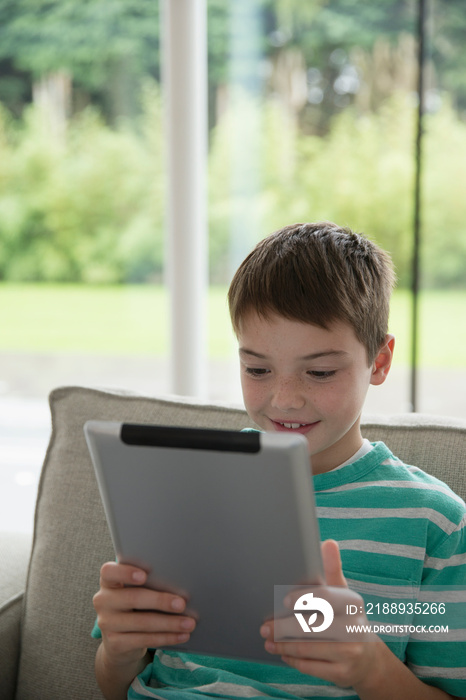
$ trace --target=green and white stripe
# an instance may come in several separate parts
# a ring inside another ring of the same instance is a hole
[[[433,600],[455,606],[466,607],[466,505],[446,485],[415,467],[406,466],[390,452],[383,443],[375,443],[373,449],[358,460],[326,474],[315,475],[314,480],[321,538],[339,540],[344,572],[350,587],[356,590],[367,600]],[[332,698],[336,700],[357,700],[354,690],[341,688],[286,667],[158,650],[151,665],[134,681],[128,695],[131,700],[146,698],[197,700],[201,698]],[[417,641],[415,636],[383,637],[393,652],[399,656],[419,678],[456,696],[466,696],[466,624],[459,614],[450,636],[432,633],[426,641]]]

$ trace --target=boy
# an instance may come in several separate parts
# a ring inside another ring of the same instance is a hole
[[[309,444],[327,585],[341,588],[341,623],[368,623],[364,611],[355,619],[346,617],[344,601],[355,603],[351,587],[368,586],[380,592],[432,584],[443,590],[466,583],[466,505],[439,481],[397,460],[383,443],[364,442],[360,430],[360,417],[368,386],[384,383],[392,360],[394,338],[387,333],[389,301],[394,279],[389,257],[367,239],[329,223],[289,225],[259,243],[238,269],[229,291],[230,314],[239,343],[242,389],[247,412],[261,430],[301,432]],[[289,666],[284,667],[197,656],[159,649],[153,658],[147,650],[186,642],[196,623],[183,613],[185,602],[175,596],[144,588],[145,573],[136,568],[107,562],[101,569],[101,587],[94,599],[103,640],[96,655],[96,675],[106,698],[154,698],[245,697],[443,700],[466,695],[466,654],[464,641],[414,642],[401,635],[386,643],[370,632],[362,642],[274,642],[273,621],[259,629],[269,654],[278,654]]]

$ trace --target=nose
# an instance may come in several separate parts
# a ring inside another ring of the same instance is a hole
[[[298,379],[288,377],[286,378],[277,379],[272,390],[271,404],[273,408],[285,412],[302,409],[305,404],[305,399],[302,382]]]

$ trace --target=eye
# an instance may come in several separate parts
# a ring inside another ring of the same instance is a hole
[[[316,379],[326,379],[331,377],[335,375],[336,374],[336,370],[331,370],[327,371],[309,371],[308,374],[312,377]]]
[[[258,368],[246,367],[245,369],[245,373],[252,377],[259,378],[257,377],[262,377],[268,374],[269,372],[270,371],[264,368]]]

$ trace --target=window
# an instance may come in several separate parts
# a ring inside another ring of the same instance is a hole
[[[168,287],[166,94],[161,84],[164,19],[156,0],[57,2],[0,8],[0,226],[0,395],[1,491],[10,507],[1,509],[0,529],[31,529],[33,500],[50,427],[46,397],[53,387],[66,384],[118,387],[155,395],[173,391],[169,376],[171,310]],[[207,176],[206,217],[208,225],[207,364],[206,397],[240,402],[235,341],[230,329],[225,298],[230,275],[257,240],[292,221],[330,219],[367,233],[392,253],[400,282],[392,306],[391,330],[398,337],[395,361],[388,383],[369,392],[367,412],[397,413],[410,410],[410,342],[418,56],[418,18],[422,0],[391,0],[382,4],[346,1],[207,0]],[[466,23],[466,10],[461,0],[434,0],[425,7],[425,109],[422,148],[418,411],[465,417],[462,383],[466,383],[464,304],[466,277],[466,202],[462,190],[466,145],[466,73],[462,45]]]

